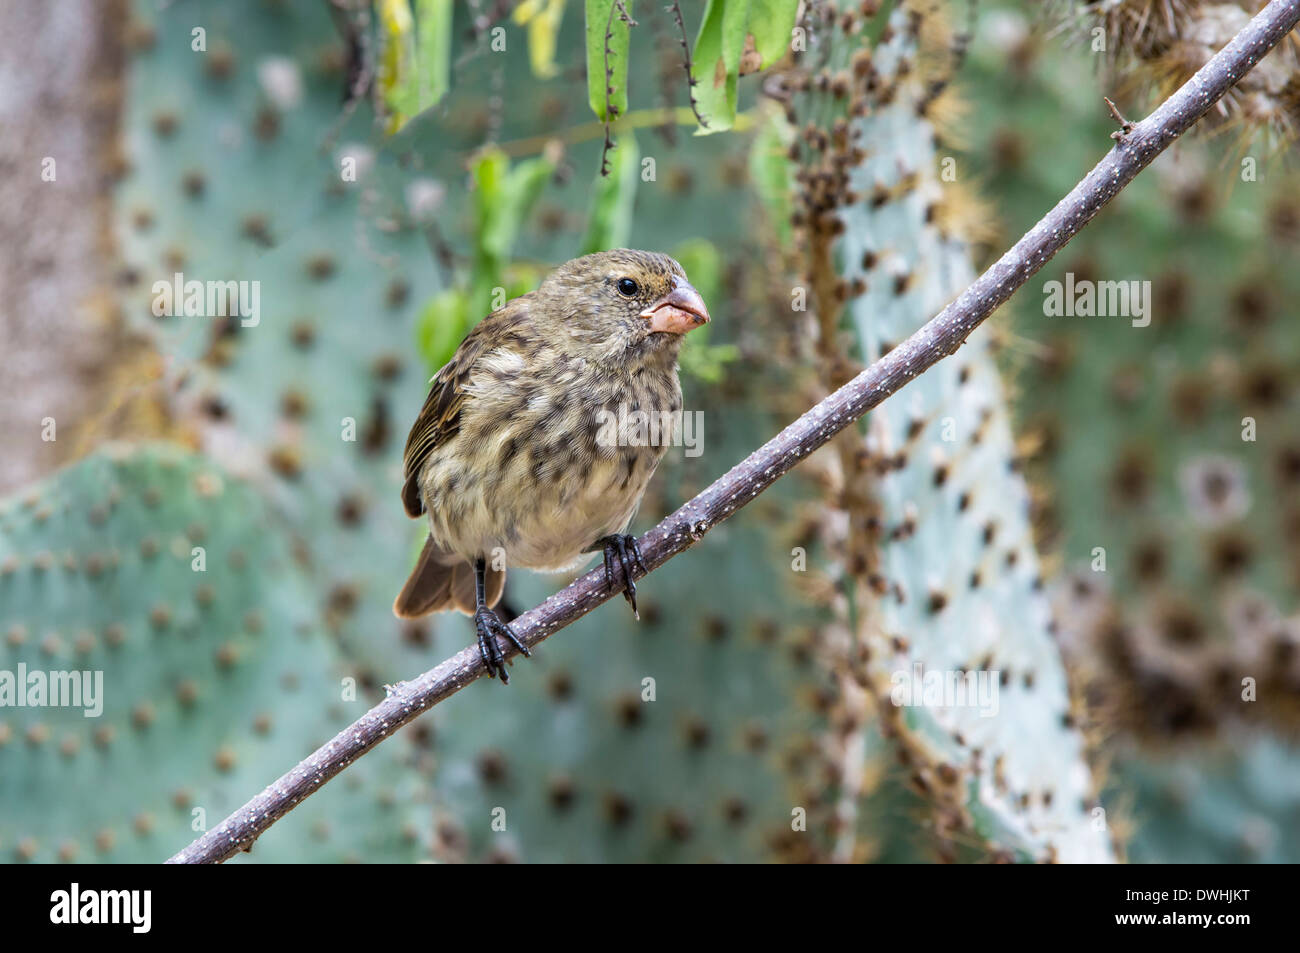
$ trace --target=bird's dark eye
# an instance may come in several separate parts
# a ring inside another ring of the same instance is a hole
[[[619,293],[627,297],[633,297],[639,290],[639,286],[637,282],[630,278],[625,277],[618,280],[617,287]]]

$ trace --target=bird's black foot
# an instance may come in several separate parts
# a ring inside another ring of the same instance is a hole
[[[510,642],[526,657],[532,655],[527,646],[519,640],[509,625],[501,621],[493,610],[485,606],[477,608],[474,618],[480,652],[490,677],[499,677],[503,684],[508,684],[509,679],[504,656],[496,637],[501,635]]]
[[[615,588],[616,580],[614,568],[616,559],[624,580],[624,595],[631,606],[635,616],[639,619],[636,601],[636,588],[633,578],[633,567],[637,567],[642,575],[649,574],[634,536],[621,534],[613,534],[596,541],[603,548],[604,566],[607,586]]]

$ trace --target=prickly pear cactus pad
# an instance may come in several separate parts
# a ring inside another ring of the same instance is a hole
[[[422,402],[425,370],[411,353],[415,314],[442,284],[425,230],[433,222],[446,187],[418,171],[400,172],[374,125],[369,101],[342,106],[347,73],[344,46],[324,4],[243,2],[164,6],[137,3],[123,117],[124,174],[114,196],[117,236],[130,284],[123,292],[125,313],[148,330],[165,358],[177,412],[196,426],[203,448],[230,471],[256,476],[297,530],[317,575],[312,604],[347,647],[356,647],[364,630],[378,652],[404,645],[390,608],[395,586],[409,568],[412,526],[388,492],[397,482],[403,427]],[[200,301],[197,315],[186,310],[190,282],[232,282],[239,302]],[[380,682],[397,678],[397,665],[380,664]]]
[[[1132,804],[1130,857],[1144,862],[1189,858],[1179,839],[1202,844],[1200,857],[1242,860],[1285,856],[1293,847],[1284,836],[1271,841],[1274,853],[1228,850],[1238,818],[1254,817],[1256,828],[1286,826],[1286,802],[1258,789],[1245,752],[1272,751],[1280,778],[1292,769],[1300,687],[1295,586],[1300,561],[1295,413],[1300,349],[1290,326],[1300,282],[1293,264],[1299,239],[1296,174],[1279,152],[1295,141],[1279,91],[1295,70],[1295,46],[1289,43],[1207,120],[1224,134],[1187,136],[1129,188],[1101,229],[1086,231],[1003,309],[1012,334],[999,360],[1014,382],[1017,428],[1032,451],[1025,459],[1038,544],[1063,565],[1050,587],[1060,610],[1062,648],[1093,703],[1098,728],[1121,753],[1110,762],[1107,803]],[[1000,196],[1000,226],[991,243],[996,247],[1027,228],[1072,180],[1072,159],[1108,137],[1114,126],[1098,97],[1108,90],[1130,117],[1202,61],[1249,4],[1185,3],[1177,18],[1142,18],[1143,4],[1076,5],[1077,40],[1057,46],[1030,6],[1001,3],[997,25],[972,44],[968,76],[974,96],[967,156],[958,160]],[[1126,281],[1147,289],[1146,316],[1046,312],[1049,285],[1084,287],[1102,281]],[[1096,80],[1100,63],[1118,63],[1118,80],[1108,87]],[[1221,812],[1224,835],[1211,838],[1202,824]],[[1193,780],[1203,757],[1206,776]]]
[[[863,674],[876,697],[887,734],[896,739],[917,784],[947,815],[941,826],[971,829],[994,851],[1025,859],[1094,862],[1111,858],[1110,837],[1078,731],[1029,521],[1029,494],[1019,473],[1004,389],[990,351],[990,330],[982,327],[951,360],[941,362],[868,416],[861,453],[845,465],[867,473],[855,491],[870,499],[865,517],[848,522],[875,542],[867,589],[851,589],[847,611],[865,655]],[[927,110],[929,88],[917,74],[918,45],[927,26],[920,11],[899,10],[883,30],[869,22],[854,30],[863,45],[855,53],[842,41],[818,75],[801,83],[808,92],[796,107],[798,154],[807,158],[801,177],[804,234],[815,293],[828,262],[818,262],[819,249],[830,248],[835,290],[818,295],[819,308],[842,307],[865,363],[876,359],[921,326],[974,278],[969,248],[935,210],[959,200],[946,194]],[[842,532],[830,534],[842,549],[853,544]]]
[[[1071,728],[1069,695],[1030,529],[1028,491],[1012,465],[1015,451],[1000,380],[988,349],[988,332],[975,332],[961,355],[912,384],[905,398],[871,414],[868,443],[882,456],[907,462],[879,479],[879,493],[891,538],[884,546],[883,573],[898,585],[880,605],[880,645],[896,635],[906,647],[879,657],[881,676],[910,675],[913,668],[978,674],[997,695],[997,706],[907,709],[903,724],[936,760],[969,765],[968,801],[979,828],[993,841],[1040,857],[1049,852],[1062,859],[1090,862],[1107,856],[1105,826],[1095,824],[1081,734]],[[868,360],[880,355],[883,342],[903,339],[974,277],[959,249],[924,227],[925,198],[919,193],[876,210],[860,204],[844,212],[848,227],[838,249],[850,275],[861,275],[872,289],[850,305]],[[872,140],[893,142],[896,149],[864,162],[850,179],[854,189],[896,186],[901,172],[925,169],[928,135],[902,107],[862,121]],[[917,275],[913,289],[898,296],[890,279],[901,274]],[[876,268],[859,271],[860,262],[874,254],[882,259]]]
[[[0,504],[0,694],[8,676],[26,672],[27,694],[0,707],[0,855],[7,861],[160,862],[219,820],[365,710],[346,681],[337,650],[314,618],[310,580],[295,562],[289,540],[254,490],[191,453],[168,447],[108,448]],[[428,855],[431,831],[427,787],[414,734],[385,745],[270,831],[247,856],[256,861],[410,861]],[[48,673],[65,673],[89,693],[38,699],[33,687]]]

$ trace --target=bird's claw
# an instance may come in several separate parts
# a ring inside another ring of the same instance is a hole
[[[509,625],[501,621],[493,610],[485,606],[477,608],[474,618],[480,653],[490,677],[499,677],[503,685],[508,683],[509,679],[504,656],[496,637],[503,636],[525,657],[530,657],[531,653],[527,646],[517,637]]]
[[[623,591],[625,597],[632,608],[635,616],[639,621],[639,614],[636,601],[636,588],[633,578],[634,565],[645,576],[648,572],[635,537],[630,535],[615,534],[603,538],[598,541],[603,547],[605,577],[607,586],[612,589],[616,587],[614,565],[616,558],[625,583]]]

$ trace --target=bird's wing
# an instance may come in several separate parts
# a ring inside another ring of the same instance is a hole
[[[409,434],[404,453],[404,481],[401,495],[406,512],[412,517],[418,517],[426,511],[420,492],[420,473],[429,455],[458,432],[461,412],[466,398],[466,386],[480,357],[492,350],[527,318],[527,294],[514,299],[479,322],[462,341],[452,358],[434,377],[426,400]]]

